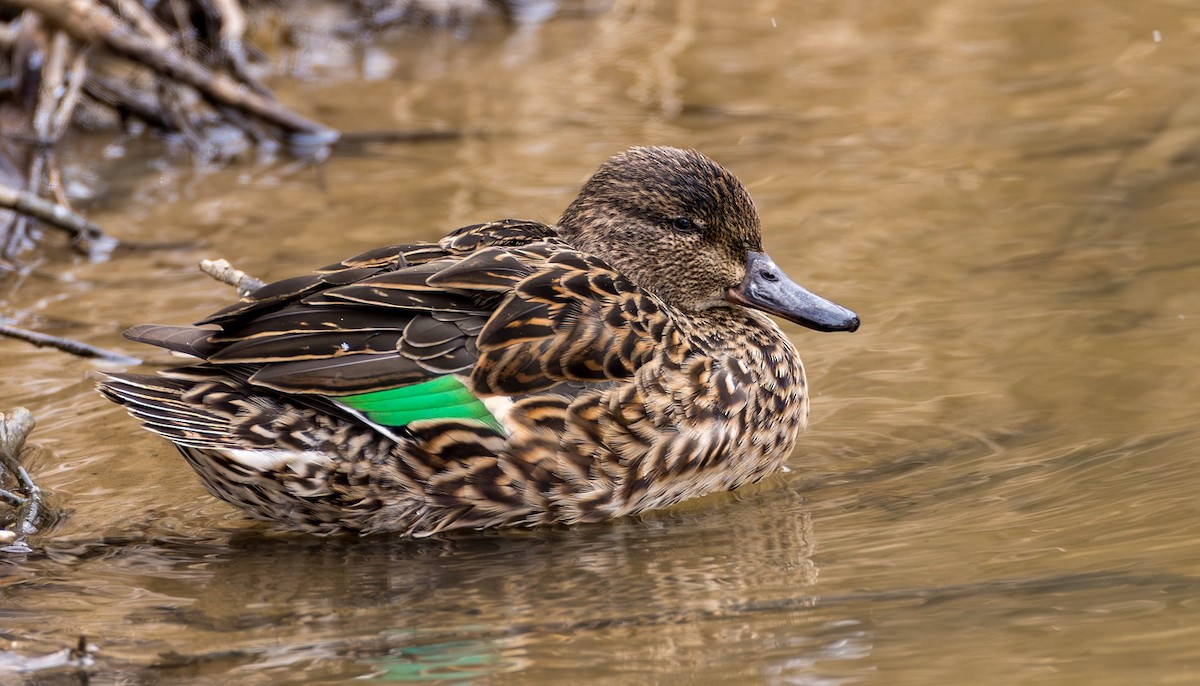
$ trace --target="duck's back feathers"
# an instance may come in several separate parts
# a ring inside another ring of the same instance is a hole
[[[190,354],[217,365],[253,365],[250,383],[284,393],[341,396],[382,391],[454,374],[469,377],[472,391],[482,396],[529,394],[567,382],[598,382],[627,378],[653,351],[670,319],[661,303],[594,257],[578,253],[555,238],[551,228],[531,222],[504,221],[461,229],[437,244],[410,244],[375,250],[310,274],[267,285],[201,322],[220,330],[142,326],[132,332],[140,340]]]

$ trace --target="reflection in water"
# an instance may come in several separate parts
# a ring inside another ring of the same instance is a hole
[[[553,220],[596,164],[629,144],[697,146],[745,179],[762,212],[766,247],[785,271],[859,309],[867,326],[850,341],[793,332],[815,390],[812,426],[789,463],[794,472],[747,493],[705,500],[668,515],[611,525],[410,543],[272,537],[206,496],[180,458],[90,391],[89,364],[0,340],[0,398],[36,412],[37,473],[70,512],[40,555],[0,563],[0,649],[40,655],[71,646],[84,631],[100,646],[97,677],[171,683],[339,683],[355,677],[486,683],[1189,683],[1200,660],[1200,556],[1195,363],[1200,317],[1195,60],[1200,30],[1183,4],[942,0],[877,4],[683,1],[613,4],[607,13],[557,18],[526,32],[421,35],[295,60],[310,80],[279,83],[284,99],[311,103],[332,125],[355,130],[442,128],[465,132],[459,140],[373,145],[314,169],[264,161],[221,170],[162,160],[154,144],[135,142],[105,177],[111,199],[92,216],[130,240],[204,241],[198,248],[119,254],[108,264],[77,264],[51,253],[37,275],[6,284],[0,302],[29,324],[114,349],[129,324],[192,321],[221,306],[231,294],[191,271],[199,258],[225,256],[262,278],[283,277],[382,244],[439,237],[454,226],[506,216]]]
[[[796,508],[794,491],[778,488],[706,505],[642,521],[574,529],[508,533],[416,542],[383,538],[349,539],[236,534],[223,543],[186,540],[108,542],[103,546],[54,551],[52,569],[66,565],[108,582],[109,589],[50,586],[31,580],[19,590],[27,603],[38,606],[69,593],[92,596],[88,604],[98,612],[105,652],[118,655],[151,651],[160,654],[153,670],[199,677],[225,672],[284,676],[296,670],[333,670],[343,677],[370,674],[466,678],[464,671],[492,674],[522,669],[532,661],[555,660],[556,646],[573,642],[575,655],[608,653],[603,641],[614,633],[655,631],[646,661],[680,663],[747,612],[788,612],[807,606],[818,573],[811,559],[815,541],[808,516]],[[12,616],[9,627],[32,630],[41,618]],[[777,518],[758,517],[762,507],[788,514]],[[143,589],[135,596],[119,594],[122,588]],[[134,660],[127,670],[146,669]]]

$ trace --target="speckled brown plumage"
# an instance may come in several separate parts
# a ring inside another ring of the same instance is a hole
[[[762,253],[758,215],[741,183],[699,153],[668,148],[636,148],[608,161],[587,183],[556,226],[509,220],[461,228],[440,241],[376,249],[309,274],[271,284],[199,323],[207,328],[144,326],[130,330],[131,338],[195,356],[202,362],[152,376],[113,373],[99,388],[154,431],[176,443],[211,493],[263,519],[306,532],[395,532],[421,536],[455,528],[597,521],[666,506],[690,497],[755,481],[781,468],[807,418],[808,404],[803,366],[792,344],[759,308],[823,330],[853,330],[859,323],[852,313],[795,288]],[[391,426],[375,422],[338,399],[404,387],[454,375],[472,395],[494,404],[495,426],[470,418],[425,418]]]

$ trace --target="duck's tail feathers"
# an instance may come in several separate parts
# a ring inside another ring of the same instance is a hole
[[[124,332],[125,338],[137,342],[145,343],[202,359],[206,359],[219,350],[219,346],[209,340],[216,330],[190,327],[145,324],[130,328]]]
[[[199,404],[189,399],[196,387],[196,383],[157,376],[131,374],[106,374],[97,385],[98,390],[109,399],[125,406],[128,412],[150,430],[179,445],[207,449],[222,449],[242,447],[241,442],[230,435],[230,421],[238,409],[235,403],[240,394],[229,388],[226,402],[219,402],[213,388],[207,389],[206,402]]]

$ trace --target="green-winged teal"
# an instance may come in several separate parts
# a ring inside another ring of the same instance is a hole
[[[143,325],[126,332],[129,338],[194,356],[201,361],[156,375],[112,374],[99,385],[102,392],[125,407],[149,429],[174,442],[213,495],[286,528],[315,532],[394,532],[417,536],[459,528],[597,521],[666,506],[700,495],[753,482],[781,469],[808,417],[808,393],[798,352],[766,312],[820,331],[855,331],[857,315],[794,284],[762,250],[759,217],[745,187],[729,172],[696,151],[649,146],[630,150],[606,161],[554,225],[508,220],[461,228],[438,242],[383,247],[305,275],[269,284],[199,323],[203,328]]]

